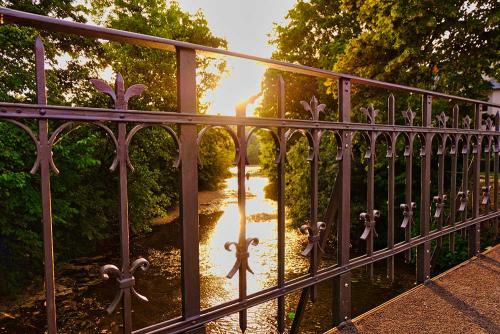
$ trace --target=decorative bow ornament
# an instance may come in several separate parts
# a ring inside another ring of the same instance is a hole
[[[464,116],[463,122],[464,128],[468,129],[472,128],[471,127],[472,120],[467,114],[465,118]]]
[[[308,235],[308,243],[301,255],[305,257],[309,256],[316,246],[319,251],[324,252],[319,243],[321,235],[321,231],[326,230],[326,224],[323,222],[317,222],[315,230],[311,225],[305,224],[300,227],[301,233]]]
[[[363,108],[365,107],[360,108],[362,112],[366,115],[368,123],[371,124],[375,124],[375,119],[379,112],[379,110],[375,109],[372,103],[368,108]]]
[[[406,125],[411,126],[413,126],[414,120],[416,116],[416,113],[412,111],[412,110],[409,106],[408,109],[404,111],[402,111],[402,114],[405,120]]]
[[[242,265],[245,264],[246,270],[251,273],[255,274],[249,266],[248,263],[249,254],[248,249],[250,245],[256,246],[260,243],[258,238],[247,238],[244,245],[240,245],[235,242],[226,242],[224,247],[227,251],[231,251],[231,247],[233,244],[236,251],[236,261],[230,271],[226,276],[227,278],[231,279],[240,268],[242,268]]]
[[[315,96],[313,96],[310,101],[310,104],[305,101],[300,101],[301,104],[307,112],[308,111],[311,115],[313,120],[317,121],[318,119],[319,121],[319,116],[320,112],[323,112],[327,105],[323,104],[318,104],[319,102]]]
[[[404,203],[400,205],[400,207],[403,211],[403,222],[402,220],[401,228],[405,229],[413,219],[413,209],[414,211],[417,207],[416,203],[412,201],[410,207],[408,204]]]
[[[149,267],[149,263],[146,259],[142,258],[137,258],[131,265],[127,272],[123,272],[114,265],[109,264],[101,267],[100,270],[101,277],[104,279],[109,279],[111,274],[112,275],[116,276],[116,280],[118,283],[120,289],[112,302],[106,310],[110,314],[115,310],[123,296],[124,290],[126,289],[130,289],[133,295],[143,302],[148,302],[148,299],[144,296],[138,293],[134,288],[135,283],[135,279],[133,275],[136,269],[140,268],[142,271],[146,271]]]
[[[117,73],[115,81],[115,88],[110,87],[105,81],[98,79],[90,79],[91,83],[101,92],[109,95],[113,99],[114,103],[116,109],[124,109],[126,110],[128,106],[128,102],[131,97],[140,95],[146,88],[146,86],[142,84],[135,84],[131,86],[125,90],[123,76],[119,73]]]
[[[439,196],[439,195],[433,197],[433,201],[436,205],[436,210],[434,216],[435,218],[439,218],[442,214],[443,210],[445,204],[444,204],[447,198],[447,196],[445,195]]]
[[[447,122],[449,119],[449,118],[443,111],[441,114],[436,117],[438,122],[438,126],[441,128],[446,128],[447,126]]]
[[[490,196],[491,186],[485,186],[483,187],[482,188],[482,196],[483,194],[482,203],[483,205],[487,205],[488,204],[490,200]]]
[[[373,210],[372,214],[366,213],[361,213],[359,217],[360,220],[364,222],[365,228],[360,238],[365,241],[371,233],[373,233],[374,237],[378,237],[378,235],[375,229],[375,226],[376,222],[380,216],[380,214],[379,210]]]
[[[457,200],[459,201],[460,205],[458,209],[459,212],[463,212],[465,209],[466,205],[468,201],[469,193],[470,193],[469,191],[465,192],[461,191],[457,193]]]
[[[494,126],[494,123],[491,118],[487,118],[485,121],[485,129],[488,131],[492,130]]]

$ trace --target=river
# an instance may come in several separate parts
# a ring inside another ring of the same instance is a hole
[[[136,274],[136,290],[150,299],[148,304],[133,300],[133,318],[134,330],[173,318],[181,315],[180,265],[180,222],[176,220],[169,223],[154,226],[152,232],[132,239],[131,244],[132,260],[142,255],[151,263],[149,270]],[[237,178],[233,167],[231,176],[226,181],[220,199],[213,204],[201,203],[209,208],[200,215],[200,259],[201,305],[203,309],[238,298],[238,274],[227,280],[226,275],[235,262],[235,254],[224,249],[224,242],[237,240],[238,228]],[[248,274],[248,294],[277,285],[277,241],[276,202],[266,198],[263,190],[269,179],[258,173],[258,167],[249,167],[250,177],[247,182],[247,237],[259,237],[259,246],[250,246],[249,264],[255,274]],[[80,328],[73,332],[89,333],[120,333],[120,312],[108,316],[103,309],[112,301],[117,289],[115,280],[89,286],[76,303],[79,316],[70,316],[70,308],[58,304],[61,327],[67,330]],[[363,268],[352,272],[352,296],[353,316],[360,314],[414,286],[415,282],[415,268],[396,258],[395,280],[391,283],[386,277],[384,262],[375,265],[375,277],[371,282]],[[331,328],[331,315],[332,293],[330,283],[326,282],[318,285],[318,301],[313,305],[309,303],[301,328],[303,333],[318,333]],[[286,280],[308,273],[308,260],[300,255],[308,238],[287,223],[286,238]],[[276,333],[276,300],[248,309],[248,333]],[[207,333],[238,333],[238,313],[207,324]],[[286,296],[287,329],[291,325],[300,292],[296,292]],[[322,262],[321,267],[334,265],[334,259],[327,254]],[[100,266],[109,260],[118,265],[119,259],[114,255],[101,260]]]

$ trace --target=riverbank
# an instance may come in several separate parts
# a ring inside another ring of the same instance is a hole
[[[222,205],[224,200],[230,196],[227,192],[222,189],[218,190],[208,191],[200,191],[198,194],[199,210],[199,214],[210,214],[215,212],[219,210]],[[179,205],[177,205],[168,212],[166,216],[157,218],[152,221],[152,225],[155,226],[167,224],[172,222],[178,219],[180,215]]]

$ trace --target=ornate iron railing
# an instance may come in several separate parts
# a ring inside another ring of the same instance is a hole
[[[56,333],[56,317],[50,174],[59,172],[52,158],[52,147],[57,136],[76,122],[89,122],[105,130],[116,146],[116,157],[110,169],[119,173],[120,209],[121,265],[110,264],[101,268],[102,277],[116,276],[119,290],[107,311],[112,312],[121,303],[123,310],[123,332],[128,333],[202,333],[206,323],[239,311],[240,327],[244,332],[247,326],[247,309],[277,298],[277,329],[282,333],[285,329],[285,295],[302,290],[291,332],[297,332],[308,300],[316,301],[316,284],[329,280],[334,281],[333,312],[334,326],[351,319],[351,270],[369,265],[371,275],[373,262],[386,260],[388,277],[394,278],[394,256],[417,247],[417,282],[422,283],[430,278],[431,260],[431,241],[441,242],[443,236],[449,235],[453,247],[453,235],[460,230],[467,229],[471,257],[479,252],[480,224],[487,221],[497,222],[500,213],[498,209],[499,132],[500,124],[498,113],[493,119],[484,116],[483,106],[500,107],[492,103],[394,84],[182,42],[128,32],[92,26],[1,8],[0,15],[2,24],[20,24],[53,31],[68,33],[177,52],[178,113],[127,110],[128,99],[141,93],[146,87],[139,84],[125,89],[122,77],[118,74],[114,90],[102,81],[93,80],[94,87],[113,98],[115,110],[47,105],[44,62],[44,49],[41,39],[37,39],[35,47],[37,95],[37,105],[0,103],[0,120],[9,122],[25,130],[36,144],[37,158],[31,173],[40,173],[42,199],[45,285],[48,333]],[[133,136],[142,128],[158,125],[166,129],[178,146],[181,189],[182,240],[181,245],[182,295],[182,316],[144,328],[132,331],[131,297],[148,300],[135,290],[134,271],[139,268],[146,270],[149,264],[145,258],[130,260],[127,179],[127,174],[132,168],[128,155],[128,146]],[[319,121],[319,113],[326,107],[313,97],[310,103],[302,102],[303,108],[312,115],[311,121],[285,118],[285,83],[279,77],[278,94],[278,118],[245,117],[243,108],[238,109],[236,117],[196,114],[196,54],[231,56],[257,61],[275,69],[329,79],[338,81],[339,122]],[[222,127],[232,136],[237,154],[239,222],[239,239],[225,244],[228,251],[234,245],[236,260],[227,277],[239,274],[239,298],[204,310],[200,306],[198,207],[197,167],[199,139],[209,127]],[[248,258],[259,241],[246,233],[245,192],[246,145],[254,129],[266,129],[274,138],[279,154],[277,161],[278,179],[278,278],[276,286],[247,295]],[[308,245],[302,254],[310,259],[309,275],[285,281],[285,165],[287,142],[296,132],[305,135],[310,145],[311,183],[311,221],[300,230],[308,236]],[[402,111],[407,124],[396,124],[395,98],[391,93],[388,98],[388,124],[377,124],[376,118],[379,111],[370,106],[362,108],[368,123],[351,122],[351,86],[354,82],[360,85],[407,92],[423,96],[422,126],[414,125],[415,113],[410,109]],[[366,243],[366,255],[351,258],[351,181],[352,137],[359,132],[367,144],[367,195],[366,212],[359,216],[365,227],[361,237]],[[318,216],[318,165],[321,136],[328,132],[333,133],[337,143],[339,170],[326,215],[321,222]],[[388,185],[387,194],[387,248],[374,251],[374,243],[380,208],[375,208],[374,194],[376,145],[383,140],[387,148]],[[401,136],[405,142],[406,181],[405,202],[400,204],[403,220],[400,224],[406,232],[406,239],[398,244],[394,242],[395,218],[395,179],[396,143]],[[458,104],[451,107],[452,126],[448,127],[449,115],[441,114],[437,120],[437,127],[432,125],[432,108],[434,97],[473,105],[475,109],[474,123],[467,115],[460,127]],[[319,269],[320,256],[335,221],[337,230],[337,265]],[[421,196],[419,201],[412,194],[414,140],[421,140]],[[438,194],[431,194],[431,159],[433,154],[438,154]],[[444,158],[447,153],[451,158],[451,190],[445,195]],[[411,237],[414,209],[420,207],[420,235]],[[467,163],[472,154],[472,164],[463,163],[461,188],[456,188],[459,153]],[[38,134],[23,124],[22,120],[38,120]],[[480,186],[481,160],[484,160],[485,186]],[[50,134],[49,121],[64,121]],[[443,207],[450,203],[449,219],[444,221]],[[493,160],[493,187],[490,180],[490,161]],[[438,139],[438,151],[433,152],[433,138]],[[436,229],[431,230],[432,217],[438,222]],[[117,124],[117,134],[109,126],[110,122]],[[179,125],[180,132],[176,132],[169,124]],[[198,133],[197,125],[206,127]],[[490,202],[490,191],[495,199]],[[472,202],[472,211],[466,208]]]

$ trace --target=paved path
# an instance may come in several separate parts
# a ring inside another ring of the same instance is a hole
[[[402,334],[406,333],[413,334],[435,333],[500,334],[500,244],[478,256],[434,278],[425,285],[421,285],[354,319],[352,324],[329,332],[339,334],[388,334],[393,333]]]

